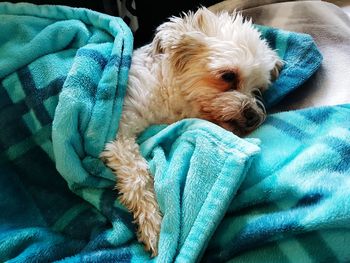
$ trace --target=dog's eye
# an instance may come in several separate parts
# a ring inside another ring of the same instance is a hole
[[[233,72],[227,72],[221,75],[222,80],[223,80],[228,83],[231,83],[235,81],[236,79],[236,74]]]

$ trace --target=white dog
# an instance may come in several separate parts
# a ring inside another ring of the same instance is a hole
[[[250,21],[244,20],[240,14],[221,13],[217,15],[205,8],[200,8],[197,12],[186,14],[182,18],[174,17],[158,27],[155,37],[151,43],[142,47],[134,52],[130,69],[128,87],[116,140],[107,144],[101,157],[116,174],[120,202],[132,212],[138,228],[137,239],[145,244],[145,249],[156,255],[162,217],[157,202],[153,184],[153,178],[149,173],[146,160],[141,156],[136,140],[137,135],[152,124],[170,124],[185,118],[201,118],[217,124],[239,135],[243,135],[251,131],[261,124],[265,118],[265,110],[261,100],[261,94],[269,85],[272,79],[277,76],[281,63],[275,51],[271,50]]]

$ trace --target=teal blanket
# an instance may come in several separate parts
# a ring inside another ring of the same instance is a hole
[[[0,262],[144,262],[151,259],[136,240],[132,217],[116,200],[117,193],[113,190],[115,178],[98,157],[106,142],[114,138],[117,131],[132,53],[132,35],[121,19],[82,9],[74,9],[66,7],[0,3],[0,150]],[[142,153],[149,162],[161,210],[164,215],[159,245],[159,256],[153,260],[159,262],[223,261],[238,258],[246,260],[275,257],[285,261],[302,258],[312,260],[322,252],[332,259],[347,259],[349,255],[345,247],[339,245],[339,240],[346,241],[345,227],[348,214],[346,193],[349,149],[349,122],[345,120],[349,113],[349,106],[339,106],[298,112],[289,112],[270,116],[265,124],[248,138],[241,139],[213,124],[197,119],[184,120],[169,126],[151,126],[139,138]],[[286,62],[279,78],[264,96],[270,107],[312,75],[323,60],[310,36],[259,26],[264,36]],[[294,251],[301,244],[309,244],[304,250]],[[300,237],[305,239],[304,243],[294,241]]]
[[[350,232],[349,227],[350,219],[350,104],[330,107],[313,108],[270,115],[262,127],[249,136],[261,139],[261,150],[246,175],[224,218],[210,242],[204,258],[206,262],[315,262],[350,262]]]

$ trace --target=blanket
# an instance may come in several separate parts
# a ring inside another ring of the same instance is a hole
[[[350,251],[348,247],[350,240],[350,194],[349,190],[350,178],[350,104],[344,105],[312,108],[270,115],[264,125],[249,136],[261,138],[261,150],[247,173],[222,222],[211,240],[203,261],[204,262],[350,262]]]
[[[136,239],[132,217],[116,199],[115,179],[111,171],[105,167],[98,157],[105,144],[116,136],[131,58],[132,46],[132,35],[121,19],[83,9],[75,9],[66,7],[0,3],[0,24],[2,31],[0,38],[0,206],[0,261],[19,262],[131,262],[143,262],[151,260]],[[153,126],[146,130],[139,138],[142,153],[149,162],[151,172],[154,176],[157,196],[164,217],[159,244],[159,256],[152,261],[163,262],[194,262],[202,257],[208,244],[245,178],[250,167],[259,151],[259,140],[254,138],[241,139],[211,123],[190,118],[168,126]],[[271,88],[279,96],[265,95],[269,107],[312,75],[323,59],[310,36],[282,31],[271,28],[260,27],[264,37],[286,62],[279,79]]]

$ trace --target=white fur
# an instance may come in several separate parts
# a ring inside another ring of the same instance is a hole
[[[265,114],[251,91],[257,90],[264,91],[271,82],[271,74],[281,64],[275,52],[269,48],[266,42],[262,40],[258,31],[254,29],[250,20],[246,20],[238,13],[230,14],[226,13],[214,14],[205,8],[201,8],[195,13],[185,14],[182,18],[174,17],[159,27],[153,41],[134,52],[129,75],[128,87],[118,133],[116,140],[108,144],[101,156],[115,173],[117,178],[117,188],[120,194],[119,199],[133,214],[138,227],[138,238],[152,254],[156,255],[161,222],[161,214],[157,203],[153,185],[153,177],[149,174],[146,161],[140,154],[136,139],[137,135],[152,124],[170,124],[185,118],[194,117],[209,120],[240,135],[244,134],[254,129],[263,121]],[[224,72],[234,72],[235,79],[231,82],[223,81]],[[248,125],[248,109],[257,119],[252,125]]]

